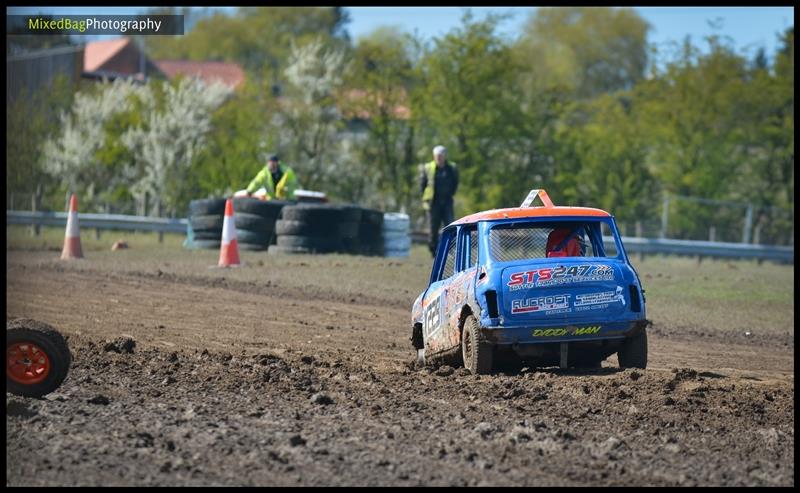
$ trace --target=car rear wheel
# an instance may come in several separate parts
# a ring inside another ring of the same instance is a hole
[[[647,362],[647,341],[646,330],[643,329],[632,337],[627,338],[618,352],[618,360],[620,368],[646,368]]]
[[[464,365],[472,374],[487,374],[491,372],[493,363],[493,346],[483,338],[477,321],[474,316],[470,314],[465,318],[462,336],[462,356]]]

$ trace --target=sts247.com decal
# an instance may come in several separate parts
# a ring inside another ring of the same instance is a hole
[[[510,291],[538,287],[594,281],[605,281],[614,279],[614,272],[612,266],[600,264],[583,264],[569,267],[563,266],[541,268],[513,273],[506,285]]]

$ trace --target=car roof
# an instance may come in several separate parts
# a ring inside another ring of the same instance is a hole
[[[551,207],[522,207],[498,209],[489,210],[476,213],[466,216],[450,224],[453,225],[471,224],[480,221],[491,221],[509,219],[548,217],[556,218],[561,217],[574,217],[578,216],[603,217],[612,217],[609,213],[600,209],[584,207],[553,206]]]

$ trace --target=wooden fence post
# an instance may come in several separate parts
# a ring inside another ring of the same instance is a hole
[[[157,214],[159,218],[161,217],[162,213],[162,206],[160,198],[157,201]],[[158,240],[160,244],[163,243],[164,235],[163,231],[159,231],[158,234]]]
[[[36,192],[32,196],[32,212],[36,213],[40,207],[40,203],[42,192],[41,183],[37,187]],[[40,234],[40,227],[38,224],[34,224],[31,229],[32,236],[38,237]]]

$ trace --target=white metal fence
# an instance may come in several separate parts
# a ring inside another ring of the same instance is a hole
[[[647,238],[623,236],[623,244],[628,254],[665,254],[717,258],[736,258],[765,260],[788,263],[794,263],[794,246],[774,246],[727,242],[682,240],[658,238]],[[79,213],[80,227],[94,229],[129,230],[185,234],[187,230],[187,218],[163,218],[110,214],[101,214]],[[66,227],[68,213],[60,212],[7,211],[7,225],[11,224]],[[411,238],[418,242],[427,242],[426,233],[414,232]]]

